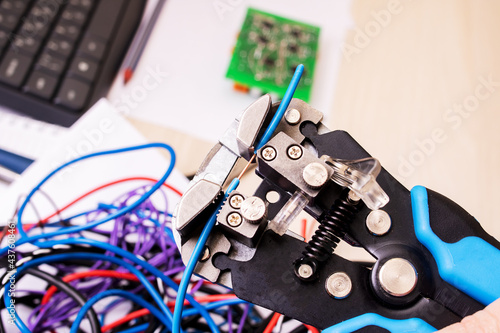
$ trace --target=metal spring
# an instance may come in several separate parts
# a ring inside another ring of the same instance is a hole
[[[296,269],[296,273],[300,278],[305,279],[313,278],[315,274],[305,278],[298,273],[299,266],[305,264],[311,266],[314,274],[320,264],[330,258],[338,244],[347,232],[349,225],[354,218],[358,210],[358,205],[359,201],[352,201],[348,199],[347,191],[342,197],[336,200],[332,206],[320,221],[320,225],[302,253],[303,257],[295,262]]]

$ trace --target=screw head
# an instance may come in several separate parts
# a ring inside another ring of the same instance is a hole
[[[297,109],[291,108],[292,109],[288,109],[285,114],[285,119],[289,125],[294,125],[298,124],[301,118],[301,114],[300,113]]]
[[[388,213],[383,210],[374,210],[369,213],[366,219],[366,225],[369,231],[375,235],[380,236],[384,235],[390,230],[391,226],[391,219]]]
[[[205,246],[203,254],[201,258],[200,259],[201,262],[203,262],[207,261],[210,257],[210,249],[206,246]]]
[[[263,149],[261,153],[262,158],[267,161],[272,161],[276,156],[276,150],[272,147],[268,146]]]
[[[239,209],[240,208],[242,203],[244,200],[243,196],[239,194],[235,194],[233,195],[232,195],[229,201],[230,206],[235,209]]]
[[[309,164],[304,168],[303,173],[303,178],[307,185],[314,189],[320,188],[322,186],[327,182],[328,178],[328,172],[326,168],[322,163],[314,162]]]
[[[227,217],[227,223],[232,227],[238,227],[242,222],[242,218],[240,214],[236,212],[231,212]]]
[[[302,155],[302,149],[300,146],[296,145],[293,145],[289,147],[287,151],[288,157],[294,160],[295,160],[299,159]]]
[[[241,205],[241,211],[243,218],[247,220],[251,223],[257,223],[261,221],[264,217],[266,213],[266,207],[265,203],[261,198],[254,196],[245,199]]]
[[[342,272],[338,272],[333,274],[327,279],[325,287],[328,294],[333,297],[338,299],[342,299],[347,297],[351,293],[352,289],[352,282],[350,278],[346,273]]]
[[[378,277],[382,288],[389,294],[393,296],[400,297],[406,296],[412,292],[416,286],[418,279],[417,273],[413,265],[408,260],[401,258],[393,258],[383,264],[379,271]]]
[[[313,274],[314,273],[313,269],[310,265],[306,264],[301,264],[298,269],[297,271],[300,277],[306,279],[310,278]]]

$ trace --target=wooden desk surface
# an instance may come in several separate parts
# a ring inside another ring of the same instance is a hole
[[[487,0],[393,0],[353,0],[352,7],[355,28],[348,33],[344,46],[344,54],[340,70],[333,109],[321,111],[330,113],[329,128],[346,130],[408,188],[421,184],[452,198],[477,218],[488,232],[500,240],[500,228],[495,211],[500,189],[500,179],[496,173],[500,168],[500,113],[500,39],[498,35],[500,28],[500,2]],[[180,169],[187,174],[194,173],[212,144],[184,136],[180,133],[137,121],[131,120],[150,140],[163,140],[172,144],[178,152]]]

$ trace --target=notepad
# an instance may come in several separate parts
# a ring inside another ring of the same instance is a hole
[[[64,134],[68,132],[67,128],[35,120],[9,111],[4,109],[0,109],[0,148],[5,150],[34,160],[42,156],[53,148]]]
[[[47,174],[56,167],[74,158],[93,152],[119,148],[147,143],[146,139],[139,133],[122,117],[115,110],[107,100],[102,99],[74,124],[67,132],[62,134],[54,145],[52,150],[47,149],[42,157],[38,158],[6,191],[0,194],[0,225],[4,225],[12,215],[20,196],[27,193]],[[160,153],[157,149],[148,149],[139,151],[95,158],[81,162],[64,170],[43,186],[43,190],[48,193],[58,207],[62,207],[76,197],[100,185],[123,178],[137,176],[151,177],[157,179],[165,172],[169,164],[169,158],[167,154]],[[124,192],[131,189],[131,183],[114,186],[111,190],[100,191],[88,199],[65,212],[65,214],[71,214],[87,209],[95,208],[97,202],[109,202]],[[54,207],[42,196],[37,196],[34,201],[39,215],[44,217],[54,212]],[[188,181],[181,173],[174,169],[167,182],[182,190],[186,188]],[[168,211],[172,211],[178,201],[179,197],[167,191],[169,207],[165,207]],[[38,218],[32,209],[26,209],[25,222]],[[137,186],[145,183],[135,182]]]

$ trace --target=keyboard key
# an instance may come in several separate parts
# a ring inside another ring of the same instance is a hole
[[[62,12],[61,17],[63,20],[68,21],[80,27],[84,25],[87,19],[87,17],[86,13],[80,10],[76,7],[68,7]]]
[[[73,60],[70,66],[69,71],[69,75],[73,77],[75,76],[83,79],[86,81],[91,82],[94,80],[97,73],[98,64],[94,61],[77,56]]]
[[[41,97],[45,99],[51,99],[54,93],[55,89],[57,85],[57,80],[56,78],[45,73],[39,71],[35,71],[30,76],[24,90],[28,93]]]
[[[46,52],[44,52],[39,58],[35,67],[56,77],[59,77],[63,71],[65,67],[66,61],[60,58],[54,56]]]
[[[64,59],[67,59],[71,53],[73,48],[73,42],[68,41],[60,38],[56,35],[53,35],[48,41],[46,45],[46,49],[48,50],[54,55]]]
[[[78,50],[78,54],[87,57],[91,58],[99,62],[103,57],[106,45],[97,39],[90,36],[85,36],[80,45]]]
[[[42,17],[34,16],[30,15],[25,19],[23,24],[19,30],[18,34],[25,36],[29,36],[33,37],[36,36],[40,39],[44,38],[48,32],[52,22],[47,20]]]
[[[2,30],[0,30],[0,53],[9,41],[9,33],[6,32]]]
[[[94,14],[87,30],[89,36],[96,36],[101,38],[106,41],[110,38],[114,27],[119,17],[120,9],[124,5],[124,0],[108,0],[106,1],[102,1],[98,4]]]
[[[7,11],[23,14],[28,4],[28,1],[22,0],[3,0],[0,4],[0,8]]]
[[[6,30],[9,31],[13,31],[17,25],[19,21],[20,15],[10,12],[4,10],[0,10],[0,26]]]
[[[0,64],[0,81],[1,81],[14,87],[18,87],[22,84],[32,62],[32,57],[26,56],[14,51],[11,48],[6,54]]]
[[[91,0],[69,0],[69,5],[77,7],[84,11],[89,12],[93,5],[93,1]]]
[[[30,11],[30,15],[46,20],[47,22],[51,22],[57,14],[60,8],[60,4],[59,1],[40,0],[32,7]]]
[[[67,40],[71,41],[75,41],[78,37],[80,33],[80,27],[77,26],[71,23],[62,20],[55,26],[54,30],[54,34]]]
[[[11,45],[11,49],[17,52],[22,52],[30,55],[34,55],[38,50],[41,44],[41,40],[39,38],[27,37],[20,35],[16,35]]]
[[[63,82],[55,100],[55,103],[66,107],[75,110],[81,110],[85,104],[90,90],[89,84],[82,82],[72,78],[66,78]]]

